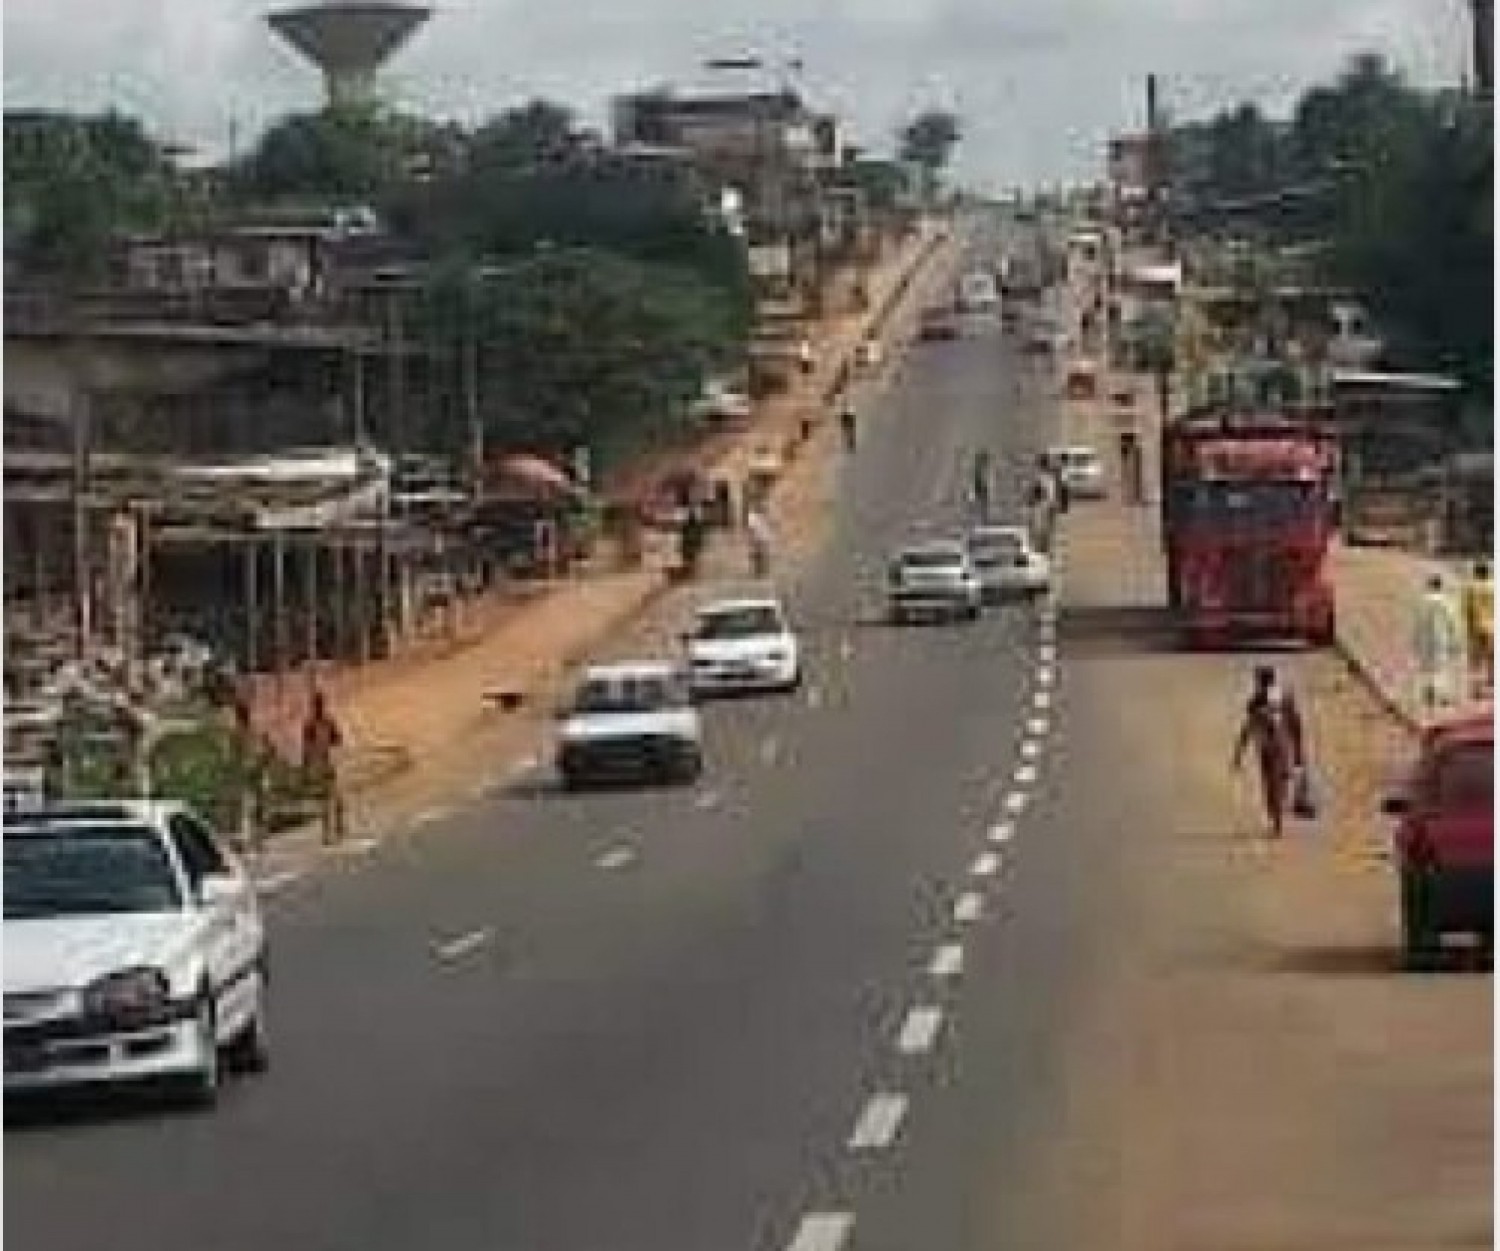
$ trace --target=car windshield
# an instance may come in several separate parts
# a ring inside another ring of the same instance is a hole
[[[671,677],[651,675],[589,679],[580,687],[574,702],[574,711],[583,714],[620,714],[648,712],[684,706],[688,699],[680,683]]]
[[[981,532],[971,536],[969,544],[971,554],[977,562],[984,564],[1018,561],[1026,553],[1026,546],[1019,535],[1013,532]]]
[[[782,633],[784,629],[779,612],[771,605],[754,605],[703,612],[698,619],[696,638],[707,641],[733,640]]]
[[[957,551],[944,549],[922,549],[900,553],[895,563],[899,568],[922,570],[943,570],[957,568],[963,564],[963,555]]]
[[[161,839],[147,827],[101,825],[46,829],[6,829],[4,840],[4,915],[7,920],[173,911],[182,905],[178,881]]]

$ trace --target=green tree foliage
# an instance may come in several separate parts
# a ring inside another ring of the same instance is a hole
[[[935,189],[941,172],[947,164],[962,135],[960,120],[954,113],[939,109],[929,109],[912,118],[899,132],[899,158],[920,169],[928,193]]]
[[[457,357],[475,336],[484,428],[491,443],[564,448],[586,443],[604,460],[670,431],[706,373],[734,359],[742,340],[735,319],[720,291],[686,268],[641,262],[599,249],[545,249],[489,269],[487,278],[457,260],[441,268],[423,294],[415,321],[426,339]]]
[[[28,113],[6,115],[4,199],[7,238],[27,264],[41,271],[77,279],[96,277],[106,267],[109,240],[121,230],[159,228],[169,221],[182,200],[174,171],[163,151],[138,122],[113,112],[93,117],[55,113]]]
[[[391,194],[403,174],[409,134],[406,127],[374,106],[340,106],[316,112],[290,115],[269,128],[237,172],[240,185],[250,197],[265,199],[360,199],[374,201]]]

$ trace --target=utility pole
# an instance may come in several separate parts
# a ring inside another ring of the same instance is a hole
[[[1471,13],[1473,68],[1480,98],[1487,101],[1492,98],[1493,80],[1493,0],[1468,0]]]

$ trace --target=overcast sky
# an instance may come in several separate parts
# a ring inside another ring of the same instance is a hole
[[[859,141],[884,147],[897,120],[928,104],[954,108],[966,124],[958,170],[969,184],[987,187],[1098,175],[1103,138],[1141,121],[1144,73],[1161,73],[1168,106],[1180,117],[1248,96],[1276,108],[1362,50],[1381,50],[1421,83],[1454,82],[1463,70],[1467,37],[1466,0],[633,0],[433,0],[439,11],[386,71],[384,90],[390,99],[426,113],[471,120],[537,94],[570,103],[590,120],[603,120],[611,94],[663,82],[693,85],[704,57],[749,51],[800,57],[807,94],[849,121]],[[244,145],[276,114],[316,106],[320,81],[262,27],[263,0],[4,0],[5,106],[118,109],[138,115],[163,136],[223,151],[234,134]]]

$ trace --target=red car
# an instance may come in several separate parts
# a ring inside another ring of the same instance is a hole
[[[1403,793],[1385,800],[1384,812],[1398,819],[1393,843],[1400,877],[1403,946],[1409,964],[1423,965],[1439,953],[1443,936],[1451,932],[1473,933],[1489,951],[1493,926],[1493,709],[1487,706],[1439,721],[1423,731],[1413,773]]]

